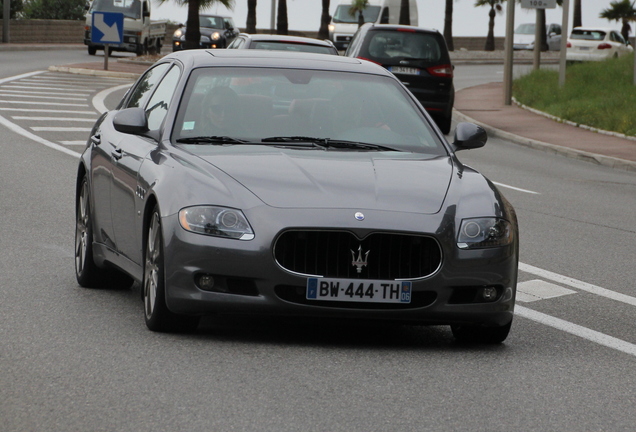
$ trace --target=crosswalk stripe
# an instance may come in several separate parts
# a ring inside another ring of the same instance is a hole
[[[11,116],[14,120],[18,120],[41,121],[48,121],[83,122],[89,122],[94,123],[97,119],[85,118],[75,118],[53,117],[42,117],[20,116]]]
[[[90,128],[72,127],[31,127],[30,129],[37,132],[45,131],[56,132],[89,132],[93,129]]]
[[[23,94],[7,94],[3,92],[0,89],[0,96],[7,97],[23,98],[42,99],[68,100],[73,100],[77,101],[86,100],[86,98],[65,97],[59,96],[39,96],[28,94],[27,95]]]
[[[81,114],[86,115],[91,115],[95,116],[97,114],[93,111],[86,111],[64,110],[46,109],[26,108],[4,107],[0,107],[0,111],[28,112],[47,113]]]
[[[14,101],[0,100],[0,103],[17,104],[21,104],[28,105],[26,104],[39,105],[44,105],[65,106],[87,107],[90,105],[86,104],[82,104],[60,103],[51,102],[31,101]]]
[[[0,91],[4,93],[12,93],[10,94],[5,94],[5,96],[10,96],[13,94],[26,94],[49,95],[58,95],[61,93],[51,92],[32,91],[22,90],[10,90],[0,86]],[[82,96],[86,97],[86,94],[76,93],[72,93],[64,92],[63,95],[68,96]]]

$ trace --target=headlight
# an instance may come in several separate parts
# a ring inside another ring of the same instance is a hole
[[[335,30],[335,25],[331,24],[328,25],[328,29],[331,33],[332,32]]]
[[[183,33],[182,29],[177,29],[174,33],[173,37],[178,38],[180,38],[183,34]]]
[[[215,32],[211,35],[211,39],[216,41],[220,39],[221,35],[219,32]]]
[[[472,249],[496,247],[505,246],[511,244],[513,240],[513,233],[511,224],[503,219],[493,218],[474,218],[472,219],[466,219],[462,220],[457,242],[457,246],[462,249]]]
[[[243,213],[239,210],[230,208],[211,206],[196,206],[182,209],[179,213],[179,220],[180,224],[185,230],[201,234],[243,240],[253,240],[254,234],[249,223]]]

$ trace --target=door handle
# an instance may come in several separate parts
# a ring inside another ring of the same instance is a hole
[[[121,148],[116,148],[111,152],[111,155],[115,160],[119,160],[123,157],[123,153]]]

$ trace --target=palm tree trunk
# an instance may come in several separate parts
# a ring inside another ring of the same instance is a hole
[[[410,17],[410,1],[408,0],[401,0],[399,19],[399,24],[402,25],[409,25],[411,24]]]
[[[452,29],[453,15],[453,4],[454,0],[446,0],[445,10],[444,27],[443,34],[449,51],[454,51],[454,46]]]
[[[496,11],[495,11],[494,4],[489,13],[489,17],[488,32],[485,46],[484,51],[494,51],[495,49],[494,30]]]
[[[277,34],[282,35],[288,35],[288,22],[287,11],[286,0],[279,0],[278,4],[277,21]]]
[[[546,18],[545,9],[538,9],[539,11],[539,20],[538,25],[539,25],[541,29],[541,33],[540,48],[542,52],[548,51],[547,39],[546,34]]]
[[[247,0],[248,10],[247,14],[246,27],[246,33],[256,34],[256,14],[257,0]]]
[[[582,15],[581,4],[582,0],[574,0],[573,11],[573,28],[582,26]]]
[[[328,27],[331,20],[331,16],[329,14],[330,0],[322,0],[322,9],[320,26],[318,34],[318,39],[329,39],[329,32]]]
[[[200,35],[199,14],[199,7],[200,3],[199,0],[188,0],[188,12],[186,28],[185,40],[183,48],[186,49],[195,49],[199,48],[201,33]]]

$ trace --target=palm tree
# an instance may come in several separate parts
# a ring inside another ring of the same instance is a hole
[[[401,0],[399,19],[399,24],[402,25],[409,25],[411,24],[410,17],[410,0]]]
[[[574,0],[573,9],[573,28],[582,26],[582,13],[581,4],[582,0]]]
[[[494,51],[495,49],[494,29],[495,21],[495,17],[497,13],[502,11],[502,4],[507,0],[477,0],[474,7],[486,6],[486,5],[490,6],[488,32],[485,46],[484,51]]]
[[[364,24],[365,20],[364,19],[363,12],[368,5],[368,0],[353,0],[350,8],[349,9],[349,14],[354,17],[358,12],[358,27],[360,27]]]
[[[622,26],[621,33],[626,41],[628,39],[631,28],[628,22],[636,20],[636,11],[634,7],[635,2],[631,2],[628,0],[618,0],[610,3],[610,8],[603,10],[598,17],[613,21],[622,21]]]
[[[453,0],[446,0],[445,10],[444,27],[443,34],[449,51],[454,51],[454,46],[452,29],[453,13]]]
[[[277,34],[282,35],[288,35],[288,22],[287,9],[286,0],[278,0],[277,23]]]
[[[318,34],[318,39],[329,39],[329,31],[328,27],[331,20],[331,16],[329,14],[330,0],[322,0],[322,11],[321,15],[320,26]]]
[[[234,0],[174,0],[179,6],[187,5],[188,9],[186,28],[185,41],[183,45],[183,49],[195,49],[199,48],[201,35],[200,33],[199,16],[199,10],[209,8],[218,3],[231,10],[234,8]],[[157,0],[161,3],[166,2],[170,0]]]
[[[248,9],[247,13],[246,28],[246,33],[256,34],[256,14],[257,0],[247,0]]]

